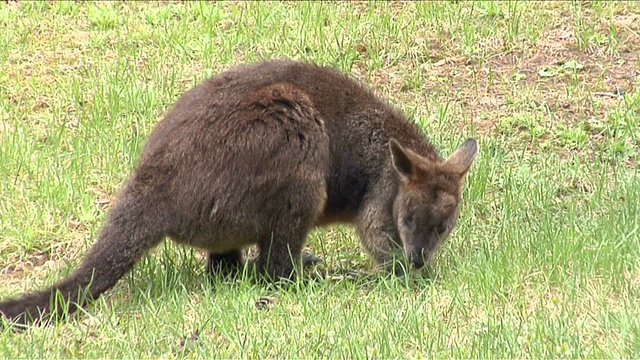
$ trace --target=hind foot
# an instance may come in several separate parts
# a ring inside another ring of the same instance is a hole
[[[207,266],[207,271],[211,279],[218,276],[222,276],[225,277],[237,274],[243,265],[243,258],[241,250],[234,250],[229,252],[219,253],[209,253],[209,256]]]

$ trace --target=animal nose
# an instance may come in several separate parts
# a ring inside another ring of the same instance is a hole
[[[425,266],[425,260],[422,249],[417,251],[413,251],[409,253],[409,262],[414,268],[418,270]]]

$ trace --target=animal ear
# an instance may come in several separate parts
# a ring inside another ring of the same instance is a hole
[[[392,162],[395,169],[401,176],[407,180],[409,180],[415,176],[415,169],[414,165],[407,152],[396,140],[392,138],[389,142],[389,147],[391,155]]]
[[[462,175],[466,174],[477,155],[477,142],[474,138],[469,138],[461,145],[458,148],[445,162],[446,166],[452,171],[462,176]]]

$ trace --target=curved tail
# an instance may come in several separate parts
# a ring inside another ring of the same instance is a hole
[[[117,281],[125,275],[144,254],[163,239],[165,226],[148,204],[129,194],[124,194],[109,213],[107,221],[98,239],[79,267],[69,276],[58,283],[44,290],[26,294],[21,297],[0,302],[0,311],[8,320],[17,324],[44,323],[61,318],[74,312],[78,307],[82,307],[115,285]]]

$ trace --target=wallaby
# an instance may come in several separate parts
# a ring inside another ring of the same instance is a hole
[[[290,278],[303,260],[302,252],[308,232],[314,227],[337,223],[355,223],[362,245],[378,265],[388,266],[396,250],[403,251],[409,264],[418,269],[431,260],[437,247],[453,228],[457,219],[463,179],[477,155],[477,142],[469,138],[447,159],[441,158],[416,125],[406,119],[402,113],[356,80],[331,68],[287,60],[273,60],[238,66],[214,76],[186,92],[150,134],[134,172],[121,189],[97,240],[84,260],[70,276],[45,290],[27,294],[19,298],[0,302],[0,312],[10,321],[20,324],[41,323],[84,306],[110,288],[131,269],[138,260],[167,236],[177,242],[206,250],[209,254],[208,268],[212,271],[220,266],[232,269],[243,263],[243,248],[257,244],[259,253],[253,265],[259,273],[270,279]]]

